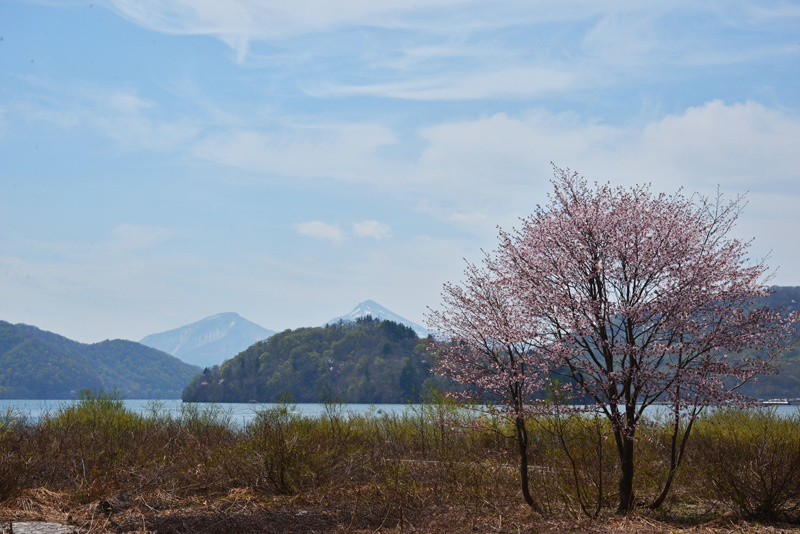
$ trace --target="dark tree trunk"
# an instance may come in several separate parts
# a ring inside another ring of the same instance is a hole
[[[515,422],[518,446],[520,457],[520,473],[522,494],[526,502],[535,512],[540,513],[541,509],[540,505],[533,498],[530,493],[528,474],[528,459],[527,455],[528,449],[528,435],[523,416],[517,416]]]
[[[658,509],[664,501],[669,492],[676,473],[680,465],[683,458],[685,449],[694,421],[694,414],[690,419],[684,432],[678,449],[677,447],[677,438],[680,427],[679,415],[676,414],[672,438],[670,462],[670,467],[667,478],[661,492],[658,496],[649,506],[650,509]]]
[[[619,505],[617,511],[618,514],[626,514],[633,510],[635,503],[635,499],[633,490],[634,468],[634,440],[621,434],[617,439],[619,452],[620,466],[619,491]]]

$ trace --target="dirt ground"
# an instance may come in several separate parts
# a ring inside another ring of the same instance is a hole
[[[401,507],[376,506],[356,500],[348,503],[311,502],[297,497],[265,497],[245,488],[232,490],[226,495],[212,497],[206,496],[178,499],[162,493],[132,497],[122,494],[83,503],[73,496],[40,488],[25,493],[0,505],[0,522],[47,521],[74,526],[78,532],[89,534],[156,533],[162,534],[299,533],[453,533],[575,533],[604,534],[628,533],[655,534],[721,534],[725,533],[760,534],[800,534],[800,525],[750,523],[721,518],[706,522],[676,518],[659,520],[641,513],[625,517],[606,515],[597,519],[538,517],[523,505],[511,505],[501,510],[487,504],[486,508],[466,510],[462,507],[405,510]]]

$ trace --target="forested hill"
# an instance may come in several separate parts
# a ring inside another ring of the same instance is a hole
[[[741,393],[748,396],[761,399],[776,398],[800,398],[800,343],[782,355],[778,362],[777,372],[771,375],[761,376],[739,388]],[[792,312],[800,310],[800,287],[794,286],[772,286],[773,293],[768,297],[756,303],[757,307],[762,305],[773,308],[781,308],[787,312]],[[800,340],[800,328],[796,327],[798,340]]]
[[[385,403],[416,401],[432,387],[445,391],[453,385],[430,372],[432,361],[425,351],[427,341],[417,338],[412,329],[391,321],[380,321],[367,316],[352,323],[339,323],[323,327],[288,330],[256,343],[219,367],[215,366],[192,378],[182,395],[184,401],[217,402],[277,402],[286,397],[296,402],[318,402],[323,388],[344,402]],[[743,393],[759,398],[786,397],[800,397],[800,351],[794,349],[783,356],[778,374],[762,377],[741,389]],[[757,305],[781,307],[791,312],[800,308],[800,287],[772,287],[775,293]]]
[[[0,321],[0,398],[13,399],[70,399],[83,388],[111,390],[116,389],[124,398],[179,398],[183,387],[199,369],[163,352],[131,341],[119,340],[104,341],[96,344],[83,344],[31,326]]]
[[[800,310],[800,286],[771,286],[772,294],[766,298],[756,302],[757,306],[762,305],[773,308],[781,308],[788,312]]]
[[[432,360],[426,353],[427,340],[420,340],[412,329],[401,324],[364,317],[352,323],[339,323],[323,327],[288,330],[253,345],[219,367],[214,367],[193,378],[183,393],[183,401],[246,402],[276,402],[288,398],[295,402],[319,402],[322,390],[343,402],[362,403],[395,403],[419,400],[433,385],[441,385],[443,379],[431,375]]]

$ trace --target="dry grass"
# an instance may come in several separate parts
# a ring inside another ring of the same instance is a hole
[[[382,414],[347,417],[334,405],[322,418],[302,418],[283,408],[265,411],[244,429],[233,425],[218,408],[188,408],[179,418],[153,412],[148,418],[126,411],[118,400],[103,397],[86,399],[33,423],[11,416],[0,433],[0,521],[48,521],[74,525],[89,533],[243,533],[256,532],[395,533],[404,532],[569,533],[800,533],[800,525],[779,524],[797,501],[794,495],[764,523],[747,522],[747,511],[724,491],[714,491],[721,468],[743,472],[753,457],[749,442],[760,452],[759,473],[769,473],[773,466],[785,466],[799,424],[730,418],[727,424],[756,429],[754,436],[763,436],[767,424],[780,447],[771,449],[742,430],[726,450],[730,429],[723,423],[698,427],[698,443],[661,511],[621,517],[613,515],[615,459],[597,423],[580,419],[558,426],[563,435],[554,435],[547,425],[532,425],[531,485],[544,510],[536,516],[520,497],[514,442],[504,437],[501,423],[487,433],[459,419],[459,412],[445,407],[429,407],[401,416]],[[640,442],[637,490],[644,500],[657,491],[659,471],[663,469],[662,439],[656,425],[649,430],[653,439]],[[580,498],[590,505],[601,504],[598,518],[590,519],[581,511]]]
[[[336,502],[310,501],[299,497],[265,496],[248,488],[234,488],[226,495],[178,498],[157,492],[149,495],[117,496],[76,506],[70,494],[37,488],[0,505],[0,517],[5,521],[46,521],[74,525],[88,534],[157,533],[163,534],[296,533],[408,533],[419,532],[442,533],[478,533],[605,534],[728,534],[779,534],[800,533],[800,526],[750,523],[723,517],[707,522],[688,525],[636,514],[626,517],[604,515],[596,519],[534,516],[524,504],[510,504],[501,508],[489,504],[473,513],[465,514],[461,505],[435,506],[425,510],[408,510],[401,516],[385,508],[354,499]]]

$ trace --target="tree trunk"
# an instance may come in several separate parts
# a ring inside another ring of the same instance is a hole
[[[633,510],[635,503],[635,499],[633,490],[634,468],[634,442],[632,438],[628,437],[623,434],[617,440],[621,447],[618,447],[620,463],[619,494],[619,506],[617,510],[617,514],[626,514]]]
[[[528,447],[528,435],[523,416],[517,416],[515,422],[518,446],[520,457],[520,473],[522,494],[526,502],[535,512],[540,513],[541,509],[540,505],[534,500],[530,493],[528,474],[528,459],[527,455]]]
[[[648,507],[654,510],[661,506],[669,492],[675,475],[680,465],[683,458],[685,449],[694,421],[694,413],[691,417],[683,434],[679,447],[676,451],[677,437],[680,427],[679,415],[676,414],[675,422],[673,432],[671,448],[670,467],[667,478],[661,492],[658,496]]]

